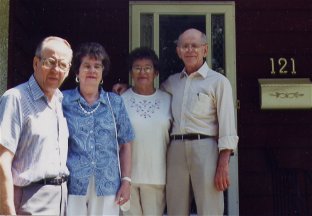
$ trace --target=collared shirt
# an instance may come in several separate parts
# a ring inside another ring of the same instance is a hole
[[[14,154],[12,165],[12,172],[14,185],[20,186],[24,186],[41,179],[55,177],[69,174],[66,163],[68,144],[68,130],[66,120],[63,115],[61,103],[62,99],[62,93],[57,89],[50,103],[32,75],[29,81],[7,91],[4,94],[0,99],[0,143]]]
[[[63,91],[64,96],[63,105],[64,114],[67,119],[69,128],[69,150],[67,164],[71,174],[70,175],[68,187],[70,195],[86,195],[90,175],[94,175],[95,178],[96,192],[98,196],[109,195],[115,195],[120,186],[120,182],[117,152],[117,143],[121,145],[132,141],[134,138],[133,130],[121,97],[113,93],[107,93],[101,88],[99,99],[90,107],[83,97],[80,94],[78,88],[71,90]],[[117,132],[117,142],[116,139],[115,125],[113,117],[115,118]]]
[[[198,133],[218,137],[218,144],[219,150],[228,149],[236,149],[238,141],[238,138],[235,127],[235,119],[232,92],[232,88],[228,79],[222,75],[210,69],[205,62],[199,70],[187,76],[185,69],[180,73],[172,75],[162,84],[162,88],[172,95],[172,100],[173,126],[171,134],[179,134]]]

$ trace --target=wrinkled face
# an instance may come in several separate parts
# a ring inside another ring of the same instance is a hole
[[[80,88],[89,87],[98,87],[102,79],[102,75],[103,73],[104,67],[101,60],[99,59],[91,58],[88,56],[86,56],[82,58],[81,63],[79,69],[78,77],[80,81]]]
[[[208,46],[202,40],[201,36],[201,32],[194,30],[188,30],[183,33],[180,38],[178,45],[176,49],[179,57],[184,63],[185,68],[187,73],[191,73],[196,71],[201,67],[204,62],[203,58],[207,56],[208,50]]]
[[[142,58],[144,59],[139,59],[133,62],[131,73],[134,84],[134,86],[143,86],[154,87],[154,79],[157,77],[158,73],[159,72],[154,69],[152,60]]]
[[[68,75],[70,67],[71,57],[71,52],[70,48],[63,43],[56,40],[52,40],[47,42],[43,45],[40,57],[35,56],[33,62],[34,74],[35,78],[43,92],[47,95],[50,95],[54,93],[56,89],[60,87],[64,80]]]

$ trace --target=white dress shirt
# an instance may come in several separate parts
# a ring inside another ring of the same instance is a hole
[[[235,150],[238,142],[238,138],[235,127],[235,119],[232,92],[232,89],[229,80],[221,74],[214,71],[208,67],[207,63],[205,62],[199,70],[189,75],[188,76],[184,69],[181,73],[172,74],[160,87],[172,95],[172,106],[173,122],[172,135],[181,134],[198,133],[206,135],[215,136],[218,138],[218,146],[220,151],[224,149],[230,149]]]

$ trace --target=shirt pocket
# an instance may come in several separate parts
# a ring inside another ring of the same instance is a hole
[[[193,98],[193,102],[191,106],[191,111],[194,115],[199,116],[208,116],[214,109],[214,100],[211,96],[204,93],[198,92],[200,93],[197,93],[196,97]]]
[[[48,112],[43,112],[41,113],[37,113],[39,114],[29,116],[26,122],[27,134],[27,136],[31,135],[32,139],[35,140],[40,140],[48,138],[51,139],[57,139],[58,134],[57,119],[54,115]],[[47,125],[47,127],[43,127],[43,125]]]

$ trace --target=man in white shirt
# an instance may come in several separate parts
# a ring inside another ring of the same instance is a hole
[[[172,102],[173,126],[171,134],[171,143],[167,155],[167,205],[168,215],[188,215],[192,196],[194,194],[198,215],[223,215],[224,208],[223,193],[230,185],[229,174],[229,159],[231,154],[237,147],[238,138],[236,133],[233,101],[231,85],[226,77],[210,69],[204,59],[207,55],[208,51],[207,39],[205,34],[195,29],[188,29],[179,36],[176,50],[179,57],[183,62],[185,67],[182,72],[172,75],[160,87],[172,95]]]
[[[68,42],[64,39],[52,36],[46,38],[38,45],[35,56],[33,60],[33,66],[34,72],[28,81],[20,85],[5,92],[0,99],[0,215],[26,215],[30,214],[45,215],[64,215],[66,206],[67,194],[67,187],[66,183],[69,172],[66,165],[68,142],[68,130],[66,120],[63,115],[62,106],[62,94],[58,89],[68,75],[71,64],[72,54],[72,50]]]

